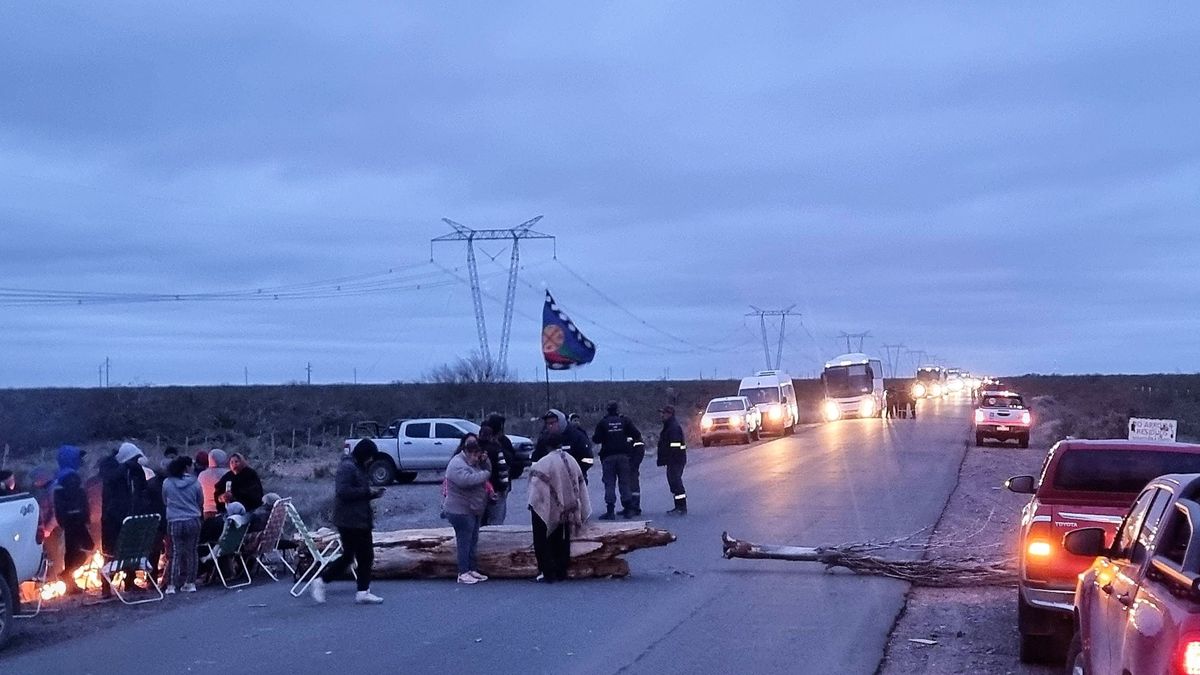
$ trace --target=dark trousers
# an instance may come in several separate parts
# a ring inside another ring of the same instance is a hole
[[[95,546],[86,523],[70,523],[62,527],[64,543],[64,569],[61,578],[66,584],[69,589],[77,589],[72,573],[88,561]]]
[[[617,454],[605,457],[601,461],[605,500],[606,505],[611,508],[615,506],[618,485],[622,506],[626,508],[632,507],[631,473],[630,460],[628,454]]]
[[[366,591],[370,589],[371,574],[373,563],[373,538],[371,529],[347,528],[338,528],[343,550],[339,558],[325,568],[321,575],[321,579],[327,582],[342,576],[350,566],[351,562],[357,562],[357,591]]]
[[[669,487],[675,499],[676,506],[679,506],[681,500],[686,499],[686,492],[683,484],[682,477],[686,464],[686,460],[668,462],[666,466],[666,475]]]
[[[534,548],[539,570],[546,580],[553,581],[566,580],[570,556],[570,534],[568,525],[561,524],[551,532],[546,523],[531,509]]]
[[[169,522],[170,554],[168,568],[169,572],[164,584],[174,587],[180,587],[186,584],[194,584],[197,578],[198,570],[198,556],[199,536],[201,523],[199,518],[183,520],[178,520]]]
[[[629,470],[629,477],[630,493],[634,508],[640,509],[640,468],[641,464],[644,459],[645,451],[641,448],[636,448],[630,453]]]

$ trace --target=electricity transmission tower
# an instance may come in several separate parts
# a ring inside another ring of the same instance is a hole
[[[862,352],[864,340],[871,336],[870,331],[858,333],[847,333],[843,331],[839,334],[838,338],[846,340],[846,347],[847,353],[851,353],[851,339],[858,339],[858,347],[857,352]]]
[[[474,229],[446,218],[441,219],[455,231],[431,240],[431,261],[433,257],[433,245],[437,243],[465,241],[467,245],[467,260],[481,355],[488,364],[494,364],[505,370],[507,359],[515,301],[519,263],[519,241],[533,239],[548,239],[556,241],[554,236],[535,231],[530,229],[544,217],[540,215],[515,227],[504,229]],[[510,265],[499,348],[494,360],[490,349],[475,251],[476,241],[511,241]]]
[[[766,365],[766,369],[779,369],[781,365],[783,344],[786,337],[786,317],[791,316],[802,316],[792,310],[795,306],[794,304],[784,309],[772,310],[764,310],[751,305],[752,311],[745,316],[758,316],[760,321]],[[766,316],[776,316],[780,317],[779,335],[774,365],[772,363],[767,331]]]
[[[900,365],[900,359],[902,352],[906,347],[904,344],[885,344],[881,346],[886,350],[888,358],[888,362],[891,372],[890,377],[894,378],[898,377],[898,373]]]

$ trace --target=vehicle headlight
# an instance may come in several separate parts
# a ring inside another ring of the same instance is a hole
[[[933,384],[931,388],[931,395],[935,397],[942,395],[942,388],[940,384]]]
[[[949,384],[951,391],[961,391],[963,387],[963,383],[957,380]]]
[[[782,420],[782,408],[777,405],[771,407],[769,414],[770,419],[774,421]]]
[[[826,400],[823,406],[823,415],[826,420],[831,422],[840,419],[841,415],[841,411],[837,403],[831,400]]]
[[[713,420],[709,415],[702,416],[701,425],[703,429],[710,429],[713,425]]]
[[[873,399],[867,398],[860,403],[859,412],[862,417],[869,417],[874,415],[875,409],[875,404]]]
[[[912,392],[914,396],[919,397],[923,397],[927,394],[927,389],[925,385],[921,383],[916,383],[913,387]]]
[[[743,421],[741,416],[737,414],[733,414],[729,419],[730,426],[741,426]]]

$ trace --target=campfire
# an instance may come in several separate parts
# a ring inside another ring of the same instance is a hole
[[[75,587],[85,592],[98,591],[102,588],[103,581],[100,571],[105,563],[105,559],[100,551],[95,551],[87,562],[72,571],[71,578]],[[25,602],[36,602],[39,598],[43,602],[52,601],[68,594],[68,584],[61,580],[48,580],[39,586],[34,582],[27,582],[21,586],[22,597]],[[144,590],[148,585],[144,572],[140,571],[135,572],[134,585]],[[125,573],[119,572],[114,576],[114,581],[119,583]]]

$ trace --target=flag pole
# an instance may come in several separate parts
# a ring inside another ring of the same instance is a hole
[[[548,362],[545,365],[545,373],[546,395],[546,406],[549,410],[551,406],[551,391],[550,384]]]

